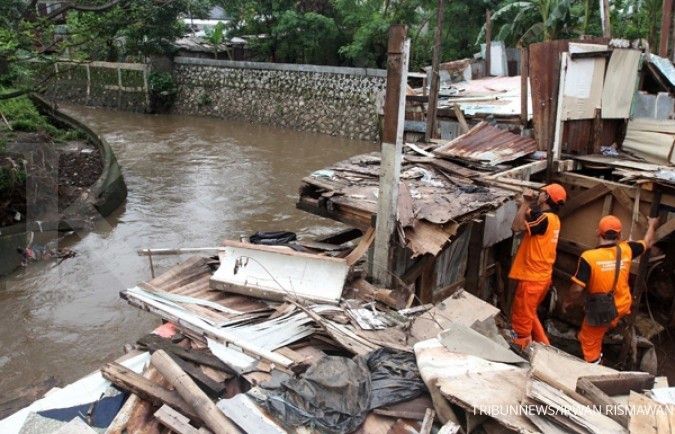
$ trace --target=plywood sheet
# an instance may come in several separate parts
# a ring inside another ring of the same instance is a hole
[[[572,60],[568,54],[563,54],[567,59],[567,68],[563,91],[562,120],[591,119],[595,117],[595,109],[601,107],[605,72],[605,57]],[[607,49],[606,45],[570,43],[569,49],[570,53],[578,53],[598,51],[603,51]]]
[[[632,100],[636,89],[638,69],[640,60],[641,52],[637,50],[625,49],[614,49],[610,58],[607,69],[602,97],[602,118],[607,119],[614,118],[629,119]]]
[[[438,304],[431,309],[420,316],[413,322],[410,332],[411,336],[417,341],[428,339],[434,337],[441,331],[449,326],[450,324],[455,323],[470,327],[477,321],[483,321],[489,318],[493,317],[499,313],[499,309],[484,301],[478,298],[464,290],[459,291]]]
[[[675,158],[673,155],[673,145],[675,142],[675,136],[670,134],[656,133],[657,132],[636,131],[629,129],[622,146],[624,150],[630,151],[646,159],[651,162],[659,164],[672,164]]]

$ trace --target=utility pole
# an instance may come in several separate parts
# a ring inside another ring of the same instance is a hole
[[[611,38],[610,12],[609,7],[609,0],[600,0],[600,11],[602,23],[603,37],[606,38]]]
[[[435,135],[438,100],[440,86],[439,65],[440,61],[442,32],[444,12],[444,0],[438,0],[437,11],[437,16],[434,43],[432,62],[432,69],[429,98],[427,112],[425,138],[425,142],[429,142]]]
[[[662,11],[662,15],[661,30],[659,48],[659,56],[663,57],[668,58],[669,44],[671,30],[672,16],[673,4],[673,0],[663,0]]]
[[[488,77],[491,75],[491,53],[492,31],[491,10],[486,10],[486,21],[485,28],[486,26],[485,35],[486,42],[485,57],[485,76]]]
[[[378,196],[378,204],[374,248],[369,274],[377,284],[387,287],[391,287],[393,282],[394,260],[394,253],[397,242],[397,207],[402,154],[404,116],[410,41],[406,39],[407,28],[403,25],[392,25],[389,30],[386,90],[384,112],[384,125],[381,149],[380,182]]]

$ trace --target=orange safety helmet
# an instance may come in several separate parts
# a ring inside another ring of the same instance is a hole
[[[567,195],[565,190],[563,186],[557,183],[553,183],[542,187],[542,191],[546,192],[551,200],[558,205],[562,205],[566,201]]]
[[[622,230],[622,224],[620,220],[616,216],[612,215],[608,215],[601,218],[598,224],[598,234],[601,236],[605,235],[609,232],[614,232],[620,234]]]

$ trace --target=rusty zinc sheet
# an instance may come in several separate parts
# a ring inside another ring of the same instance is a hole
[[[455,158],[488,164],[495,165],[514,160],[537,150],[537,145],[534,139],[517,135],[490,125],[482,121],[465,134],[437,148],[433,152],[442,157]]]

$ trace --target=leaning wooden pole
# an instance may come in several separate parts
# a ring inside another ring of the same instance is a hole
[[[178,393],[192,408],[212,431],[216,434],[227,434],[231,433],[240,434],[241,430],[228,419],[225,415],[179,366],[171,358],[164,350],[158,350],[151,357],[151,362],[168,382],[174,387]]]
[[[425,142],[429,142],[435,136],[439,89],[440,85],[439,66],[440,62],[443,20],[444,14],[444,0],[438,0],[437,11],[437,15],[432,62],[432,70],[429,96],[427,112],[425,138]]]
[[[393,25],[389,31],[386,92],[384,111],[384,125],[381,149],[381,168],[375,238],[373,254],[370,263],[370,275],[377,284],[391,287],[393,282],[394,260],[394,252],[397,240],[396,235],[398,191],[402,158],[403,131],[405,107],[405,91],[407,82],[408,60],[410,41],[406,39],[407,28],[402,25]]]
[[[663,0],[662,9],[662,13],[661,30],[659,46],[659,55],[666,58],[668,57],[670,36],[671,36],[672,13],[673,7],[673,0]]]

